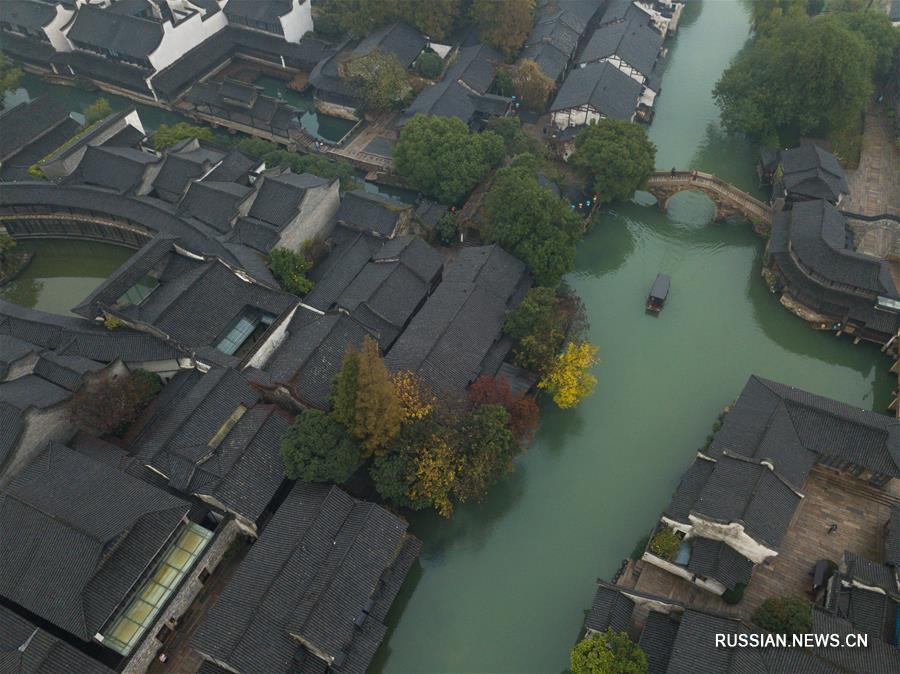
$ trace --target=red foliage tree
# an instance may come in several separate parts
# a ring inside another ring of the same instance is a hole
[[[507,411],[509,415],[509,428],[519,444],[523,445],[530,442],[539,424],[540,412],[534,397],[526,394],[516,394],[512,392],[506,379],[483,376],[477,379],[469,388],[469,401],[475,405],[487,405],[491,404],[502,405]]]

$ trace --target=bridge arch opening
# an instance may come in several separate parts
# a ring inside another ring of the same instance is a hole
[[[717,206],[710,196],[701,191],[687,189],[676,193],[667,199],[667,203],[662,205],[670,220],[689,226],[704,226],[714,221],[717,213]]]

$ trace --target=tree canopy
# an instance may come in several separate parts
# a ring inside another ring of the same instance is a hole
[[[454,29],[460,18],[462,0],[430,0],[426,2],[419,0],[328,0],[323,3],[316,16],[316,30],[328,36],[335,36],[345,32],[356,38],[363,38],[375,29],[392,21],[402,20],[412,25],[431,38],[442,39],[448,36]]]
[[[462,420],[459,431],[462,448],[462,465],[455,489],[456,495],[461,502],[483,499],[491,485],[512,470],[514,458],[521,450],[509,426],[509,415],[505,407],[499,404],[485,404],[475,408]]]
[[[98,121],[103,119],[112,113],[112,109],[107,98],[100,97],[87,107],[84,112],[86,125],[90,125]]]
[[[403,409],[376,341],[366,336],[360,351],[356,384],[355,409],[354,421],[351,430],[353,435],[360,440],[367,453],[382,453],[399,432],[403,418]]]
[[[575,143],[576,151],[568,161],[591,181],[591,186],[601,203],[630,199],[635,191],[643,187],[655,168],[656,148],[648,137],[645,127],[629,122],[606,118],[589,125],[576,136]]]
[[[597,382],[596,378],[591,374],[591,370],[598,362],[596,355],[599,348],[585,341],[569,342],[552,367],[538,382],[538,388],[546,391],[552,395],[553,400],[560,408],[565,409],[577,406],[582,399],[592,394]]]
[[[530,59],[522,59],[519,63],[509,68],[510,77],[513,89],[526,108],[541,113],[547,105],[548,100],[555,87],[554,81],[547,76],[536,62]]]
[[[411,91],[406,70],[395,55],[383,53],[379,50],[374,50],[368,55],[350,60],[344,65],[343,76],[354,84],[359,92],[366,110],[373,111],[385,111],[400,103]]]
[[[472,16],[482,40],[510,58],[515,56],[526,40],[532,29],[535,0],[475,0],[472,4]]]
[[[22,75],[22,71],[11,63],[3,53],[0,53],[0,108],[2,108],[2,96],[8,91],[18,88]]]
[[[346,190],[352,188],[356,181],[353,166],[346,161],[341,160],[333,161],[319,154],[304,154],[293,152],[280,148],[275,144],[260,138],[248,137],[238,141],[237,148],[244,153],[263,159],[268,167],[276,167],[289,168],[295,173],[308,173],[328,179],[340,178],[342,187]]]
[[[484,235],[488,241],[498,243],[512,252],[527,264],[536,282],[544,286],[555,286],[573,266],[576,244],[581,235],[582,223],[580,218],[565,202],[539,183],[534,169],[526,161],[499,170],[490,189],[485,197],[483,206],[485,217]]]
[[[570,657],[570,667],[572,674],[646,674],[648,667],[647,657],[643,650],[631,640],[625,632],[615,632],[610,628],[606,632],[593,634],[577,644]]]
[[[876,71],[875,49],[867,43],[862,33],[850,29],[846,18],[826,16],[811,20],[780,21],[768,31],[759,35],[740,53],[715,86],[713,94],[722,111],[722,121],[728,131],[744,133],[760,143],[777,146],[793,145],[798,136],[834,134],[859,125],[863,111],[873,92],[872,81]]]
[[[773,633],[788,634],[801,634],[810,632],[812,621],[811,607],[808,601],[800,597],[769,597],[752,613],[752,621],[761,627]]]
[[[325,413],[318,410],[303,410],[281,440],[280,448],[287,478],[298,479],[309,482],[325,482],[341,484],[349,479],[360,463],[360,450],[358,445],[348,434],[346,429]]]
[[[95,379],[84,386],[72,397],[68,411],[70,420],[80,429],[97,435],[111,434],[120,435],[124,434],[142,411],[160,391],[161,383],[158,376],[145,370],[137,369],[125,375]]]
[[[208,127],[202,126],[191,125],[185,122],[181,122],[174,125],[161,124],[157,131],[153,134],[153,142],[155,149],[162,150],[188,138],[194,138],[206,141],[211,141],[215,138],[212,129]]]
[[[444,63],[442,58],[437,54],[433,52],[423,52],[417,59],[415,65],[416,71],[424,77],[430,79],[437,79],[442,73]]]
[[[504,325],[504,330],[515,342],[513,354],[515,364],[540,375],[546,373],[555,363],[566,337],[566,323],[562,320],[560,303],[554,290],[546,287],[531,287],[522,302],[508,315]]]
[[[478,134],[470,134],[465,124],[457,118],[417,115],[406,123],[393,150],[393,155],[397,171],[416,189],[445,204],[458,204],[487,176],[488,172],[498,164],[504,155],[504,143],[500,137],[488,131]]]
[[[275,248],[267,255],[267,264],[273,275],[284,290],[295,295],[304,295],[310,291],[314,284],[306,275],[310,268],[311,264],[303,254],[286,248]]]

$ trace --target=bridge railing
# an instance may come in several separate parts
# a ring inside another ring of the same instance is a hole
[[[654,172],[648,180],[648,186],[659,185],[659,186],[688,184],[703,185],[711,188],[716,192],[737,203],[744,205],[766,217],[771,217],[771,207],[763,202],[731,184],[712,174],[700,171],[672,171],[667,172]]]

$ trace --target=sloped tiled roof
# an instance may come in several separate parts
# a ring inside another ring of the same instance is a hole
[[[731,591],[739,584],[746,585],[750,579],[754,564],[724,542],[703,538],[692,538],[691,543],[691,556],[687,567],[689,571],[718,581]]]
[[[631,622],[632,612],[634,608],[634,601],[616,589],[600,584],[595,595],[591,608],[587,615],[584,626],[589,629],[601,632],[611,629],[617,632],[627,630]]]
[[[714,457],[724,451],[773,462],[777,471],[800,488],[813,461],[836,457],[887,475],[900,476],[900,422],[888,416],[865,410],[752,375],[714,438],[708,453]]]
[[[77,11],[74,22],[66,34],[69,39],[113,52],[139,58],[145,58],[155,51],[162,39],[163,29],[160,23],[134,16],[130,16],[89,5],[82,5]]]
[[[427,40],[417,29],[403,22],[397,22],[379,28],[367,35],[353,50],[352,57],[356,58],[365,56],[377,50],[382,53],[394,55],[403,66],[408,68],[427,45]]]
[[[886,563],[895,567],[900,567],[900,506],[894,504],[891,508],[890,518],[887,525],[884,556]]]
[[[297,174],[288,171],[278,174],[268,174],[263,179],[262,186],[258,188],[258,194],[248,214],[249,217],[258,219],[280,230],[285,226],[298,214],[301,204],[309,189],[327,186],[330,181],[307,173]]]
[[[324,671],[328,664],[335,674],[364,673],[385,633],[384,617],[418,553],[419,541],[406,535],[406,523],[378,506],[353,499],[337,488],[297,483],[248,555],[193,637],[193,646],[200,654],[240,673],[296,671]]]
[[[655,611],[650,611],[647,617],[640,635],[638,645],[645,653],[648,663],[647,674],[663,674],[667,671],[669,661],[680,624],[678,620],[667,614]]]
[[[781,181],[790,196],[797,196],[808,199],[823,199],[837,203],[839,196],[849,194],[849,186],[845,172],[834,155],[815,144],[807,144],[778,152],[783,173]]]
[[[23,102],[0,113],[0,125],[3,129],[0,139],[0,161],[5,161],[61,124],[69,117],[69,111],[63,101],[47,96],[43,96],[27,102]]]
[[[0,567],[0,594],[31,612],[85,641],[90,640],[108,619],[188,512],[189,504],[108,466],[97,463],[61,445],[53,444],[19,473],[0,495],[0,557],[5,561]]]
[[[408,205],[390,198],[358,189],[344,194],[335,219],[339,222],[364,232],[370,232],[383,237],[389,238],[394,235],[403,211],[411,209]]]
[[[76,172],[70,177],[70,181],[112,189],[121,193],[133,193],[142,181],[148,165],[159,162],[160,158],[152,154],[129,148],[98,146],[88,146]]]
[[[6,674],[45,674],[71,672],[81,674],[112,674],[112,670],[67,643],[3,606],[0,606],[0,670]]]
[[[550,108],[552,112],[589,105],[608,118],[630,121],[634,115],[642,92],[642,85],[608,62],[594,62],[571,71],[561,86]]]
[[[232,222],[237,215],[239,205],[246,200],[251,192],[251,188],[237,183],[211,180],[193,181],[178,206],[183,212],[209,225],[218,231],[224,233],[230,231]]]
[[[646,77],[650,76],[662,48],[664,37],[649,24],[638,21],[624,21],[605,25],[595,30],[579,58],[581,63],[588,63],[616,56]]]

